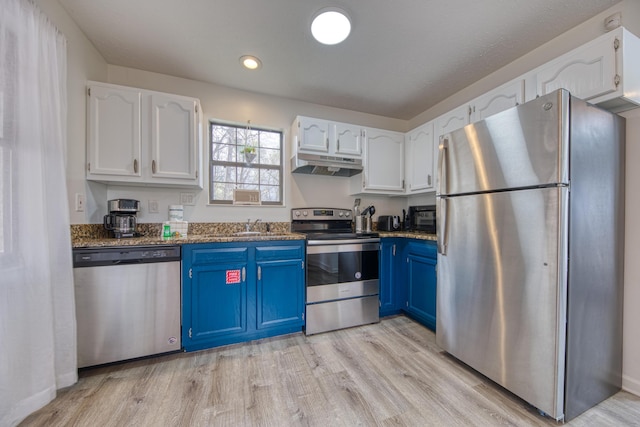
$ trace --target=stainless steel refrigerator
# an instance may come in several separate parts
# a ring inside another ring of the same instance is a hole
[[[512,392],[551,418],[569,420],[621,389],[624,210],[624,119],[571,96],[567,91],[559,90],[445,135],[440,139],[437,192],[438,261],[437,276],[437,343],[450,354]]]

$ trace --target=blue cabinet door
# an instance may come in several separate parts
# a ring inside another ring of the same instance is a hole
[[[379,273],[380,285],[379,300],[380,298],[380,308],[379,313],[380,317],[388,316],[399,313],[402,306],[404,292],[403,292],[402,257],[405,239],[399,238],[382,238],[380,248],[380,269]]]
[[[434,242],[426,241],[413,240],[408,242],[406,250],[406,305],[404,309],[409,316],[417,320],[429,328],[435,331],[436,323],[436,293],[437,289],[436,272],[436,247]]]
[[[237,247],[217,246],[213,244],[202,245],[184,245],[182,252],[183,256],[182,337],[183,347],[188,351],[210,347],[220,342],[232,341],[233,337],[244,334],[248,331],[250,323],[248,281],[250,279],[248,266],[250,250],[246,247]]]
[[[303,323],[304,304],[303,269],[303,262],[300,258],[291,260],[257,262],[257,329],[291,326],[301,331]]]
[[[257,294],[256,299],[257,321],[257,329],[261,330],[272,328],[288,328],[281,333],[300,331],[304,323],[304,262],[305,252],[304,241],[294,241],[290,243],[282,242],[276,245],[260,246],[255,247],[255,254],[257,273]]]

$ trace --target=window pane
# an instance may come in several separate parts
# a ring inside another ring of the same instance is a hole
[[[233,200],[233,190],[236,186],[235,183],[214,183],[213,185],[212,200],[218,200],[216,201],[227,200]]]
[[[280,155],[281,151],[272,149],[261,148],[259,154],[260,164],[276,165],[280,165],[281,159]]]
[[[218,182],[235,183],[236,179],[237,167],[230,167],[217,165],[213,165],[212,178],[213,182]]]
[[[264,202],[280,202],[279,191],[279,186],[269,186],[261,185],[261,200]]]
[[[211,139],[213,144],[217,144],[221,143],[226,144],[235,144],[236,134],[236,129],[224,126],[217,126],[213,125],[211,131]]]
[[[237,157],[236,156],[236,146],[227,144],[212,144],[211,151],[212,160],[219,161],[236,162]]]
[[[276,186],[280,184],[280,171],[271,169],[262,169],[260,172],[260,183],[264,185],[276,185]]]
[[[261,132],[260,137],[260,148],[267,148],[276,149],[280,150],[280,142],[281,140],[280,133],[274,132]]]
[[[259,184],[259,169],[255,168],[238,168],[238,175],[237,182],[245,184],[255,184],[255,185]]]

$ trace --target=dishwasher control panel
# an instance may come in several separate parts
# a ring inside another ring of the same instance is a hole
[[[166,246],[166,245],[161,246],[130,247],[116,248],[97,248],[73,249],[73,265],[75,268],[108,265],[163,262],[176,261],[180,261],[180,246],[176,245]]]

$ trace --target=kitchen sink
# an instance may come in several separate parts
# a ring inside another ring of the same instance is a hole
[[[273,234],[271,233],[265,233],[257,231],[245,231],[243,232],[236,232],[232,234],[235,236],[255,236]]]

